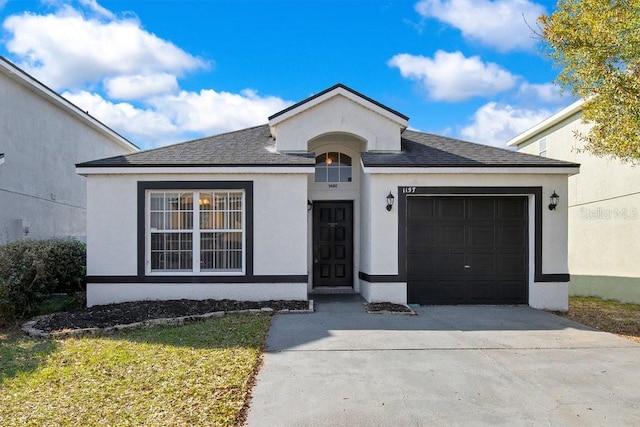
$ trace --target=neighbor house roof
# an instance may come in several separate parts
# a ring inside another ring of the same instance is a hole
[[[130,152],[139,151],[137,146],[104,124],[63,97],[2,56],[0,56],[0,74],[4,74],[9,78],[31,91],[42,98],[52,103],[67,113],[85,123],[90,127],[106,136]]]
[[[141,152],[82,163],[77,167],[178,167],[219,166],[309,166],[315,164],[314,154],[310,152],[296,153],[275,151],[275,142],[270,133],[268,124],[255,127],[222,134]],[[402,135],[402,152],[362,152],[362,161],[365,166],[378,167],[569,167],[578,165],[568,162],[520,153],[435,135],[406,130]]]
[[[529,129],[513,138],[507,142],[507,146],[516,146],[543,132],[561,122],[581,111],[585,102],[584,98],[572,103],[572,104],[546,119]]]

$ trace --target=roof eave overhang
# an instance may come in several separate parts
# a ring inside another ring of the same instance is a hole
[[[183,174],[294,174],[310,174],[315,172],[315,165],[178,165],[140,165],[136,166],[106,165],[89,166],[80,164],[76,166],[76,173],[83,176],[94,175],[121,175],[144,174],[166,174],[170,175]]]
[[[580,99],[562,110],[555,114],[529,129],[513,138],[507,142],[507,146],[517,146],[543,132],[581,111],[582,107],[585,103],[585,99]]]
[[[574,175],[579,173],[579,165],[555,166],[461,166],[416,166],[412,167],[404,166],[363,166],[363,172],[369,174],[397,174],[401,175],[414,174],[515,174],[519,175],[532,174],[561,175]]]

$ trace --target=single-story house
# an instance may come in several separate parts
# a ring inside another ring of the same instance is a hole
[[[579,163],[581,164],[580,174],[569,177],[567,205],[568,209],[568,259],[571,278],[569,285],[570,295],[583,296],[592,296],[640,304],[640,170],[640,166],[622,162],[618,159],[598,157],[584,150],[584,143],[575,133],[587,134],[593,125],[585,122],[582,117],[583,100],[579,100],[508,142],[509,146],[516,147],[519,152]]]
[[[305,300],[315,293],[360,293],[367,301],[430,304],[525,304],[540,308],[567,310],[567,179],[580,170],[577,164],[480,145],[408,129],[408,117],[339,83],[268,118],[268,124],[146,151],[77,164],[77,172],[87,177],[88,205],[88,305],[148,299],[174,299]]]

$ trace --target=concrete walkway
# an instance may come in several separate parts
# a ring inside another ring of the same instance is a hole
[[[267,341],[267,350],[254,392],[248,419],[248,426],[411,426],[444,425],[640,425],[640,345],[611,334],[595,331],[551,314],[526,307],[475,306],[419,307],[416,316],[366,314],[359,296],[314,298],[317,312],[305,315],[279,315],[275,317]]]

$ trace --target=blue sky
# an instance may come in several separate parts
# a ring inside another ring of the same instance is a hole
[[[557,71],[543,53],[530,28],[539,14],[552,12],[556,1],[505,0],[323,1],[218,1],[212,0],[114,1],[0,0],[0,53],[144,149],[265,123],[268,116],[336,83],[342,83],[410,117],[410,128],[502,147],[506,141],[573,101],[568,94],[563,97],[552,83]]]

